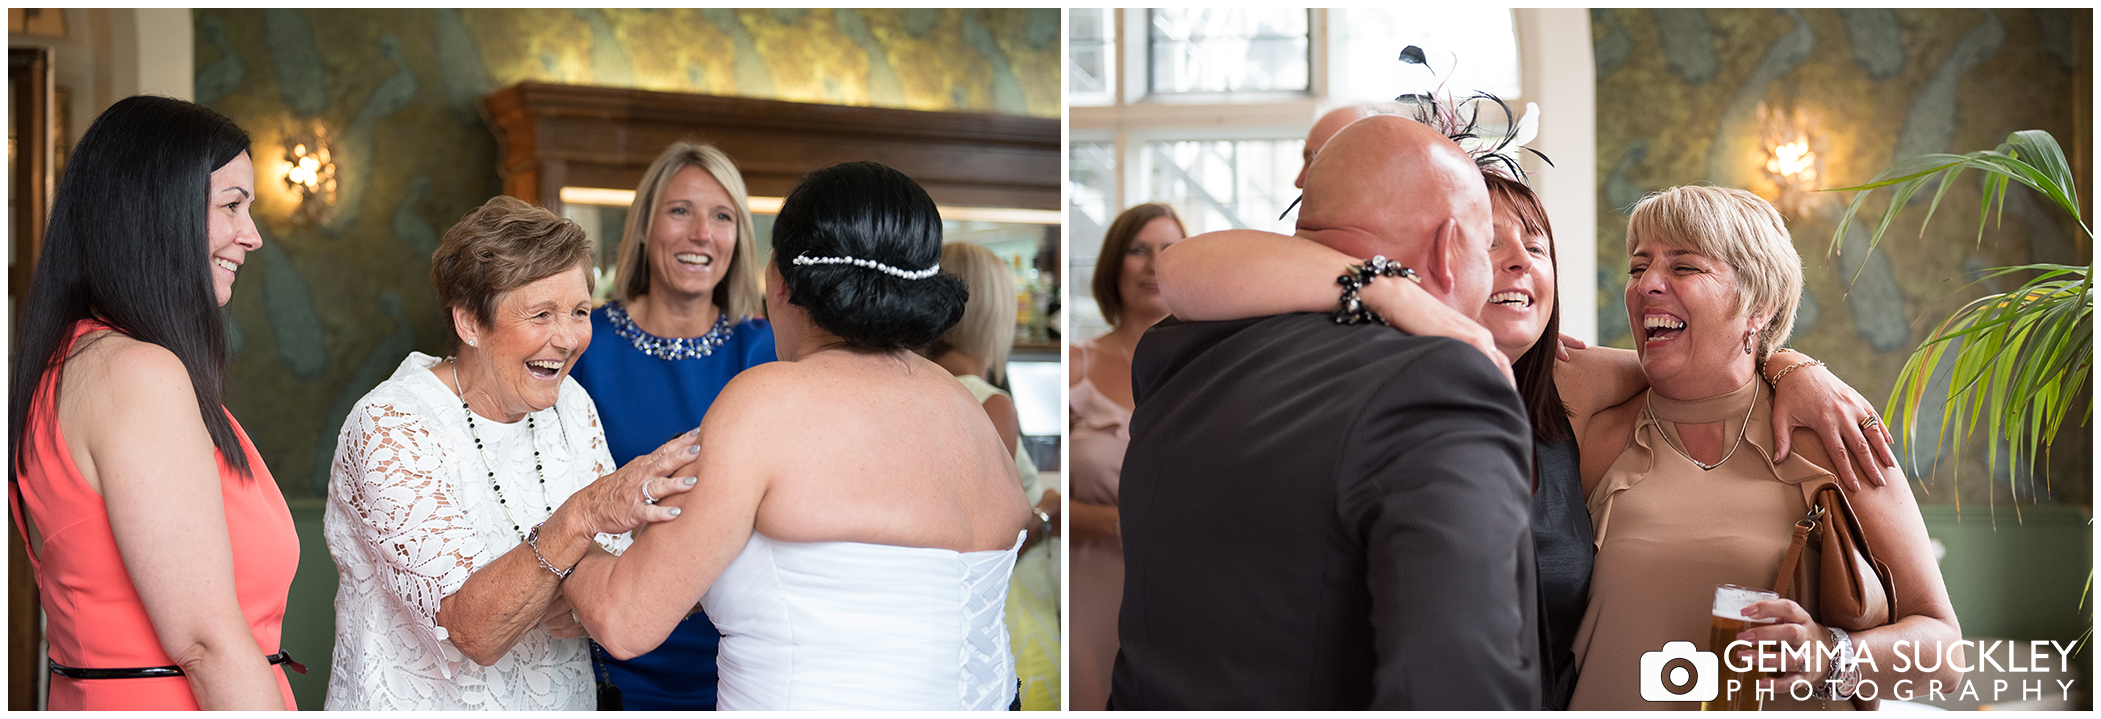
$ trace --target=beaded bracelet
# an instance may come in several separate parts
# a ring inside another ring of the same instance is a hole
[[[540,565],[558,577],[558,580],[564,580],[573,572],[573,568],[568,570],[559,569],[546,559],[541,553],[537,546],[537,536],[542,524],[536,524],[526,537],[526,542],[533,552]]]
[[[1404,277],[1419,284],[1421,280],[1414,270],[1391,261],[1382,255],[1373,257],[1361,265],[1349,265],[1345,274],[1339,276],[1336,281],[1344,288],[1339,299],[1339,306],[1333,317],[1336,324],[1352,325],[1375,321],[1381,324],[1387,324],[1386,320],[1364,305],[1359,297],[1361,289],[1370,284],[1378,277]]]
[[[1800,368],[1811,366],[1823,366],[1826,364],[1820,360],[1810,359],[1804,361],[1792,364],[1786,367],[1768,379],[1768,383],[1777,389],[1779,381],[1792,372]]]

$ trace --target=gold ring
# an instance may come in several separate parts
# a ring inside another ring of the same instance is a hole
[[[1869,415],[1858,422],[1858,425],[1864,432],[1881,424],[1881,420],[1877,416]]]

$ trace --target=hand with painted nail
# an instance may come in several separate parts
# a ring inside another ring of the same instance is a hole
[[[635,458],[620,469],[600,478],[571,496],[560,511],[574,513],[577,528],[590,533],[616,534],[633,530],[648,523],[671,521],[682,511],[676,507],[659,505],[661,501],[673,495],[691,490],[698,482],[694,476],[674,476],[677,470],[691,462],[699,453],[698,433],[696,429],[672,439],[650,454]]]

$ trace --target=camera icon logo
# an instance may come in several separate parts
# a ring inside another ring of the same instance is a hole
[[[1665,644],[1662,650],[1644,653],[1640,660],[1640,692],[1643,700],[1653,702],[1680,701],[1712,701],[1718,697],[1718,657],[1712,652],[1698,650],[1689,641],[1672,641]]]

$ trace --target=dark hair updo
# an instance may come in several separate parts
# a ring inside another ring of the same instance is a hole
[[[813,171],[786,197],[772,229],[776,264],[785,283],[789,303],[805,308],[818,328],[840,337],[850,348],[873,351],[916,349],[931,343],[961,318],[969,295],[965,283],[947,272],[914,280],[855,263],[795,265],[795,258],[850,258],[915,272],[938,265],[942,246],[941,220],[933,201],[914,180],[891,168],[875,162],[850,162]]]

